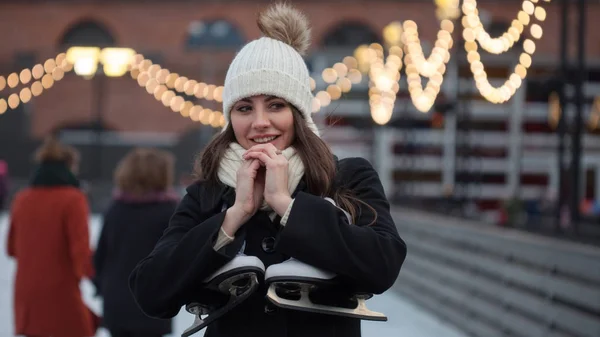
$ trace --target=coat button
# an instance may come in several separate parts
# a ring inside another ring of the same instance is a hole
[[[262,241],[262,248],[265,253],[269,253],[269,254],[274,252],[275,238],[273,237],[265,237]]]

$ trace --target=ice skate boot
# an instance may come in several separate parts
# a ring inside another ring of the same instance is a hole
[[[204,280],[203,286],[208,289],[229,295],[228,301],[224,306],[218,307],[210,306],[195,302],[186,305],[186,311],[196,316],[192,325],[182,333],[181,337],[187,337],[201,330],[234,308],[248,298],[257,290],[265,272],[265,267],[261,260],[254,256],[238,255],[231,261]],[[201,317],[207,315],[209,316],[204,318]]]
[[[336,274],[316,268],[295,259],[291,258],[284,262],[269,266],[266,271],[265,282],[268,286],[267,298],[275,305],[283,308],[317,313],[335,315],[375,321],[387,321],[387,317],[383,314],[369,310],[366,306],[366,300],[372,297],[372,294],[353,294],[339,290],[339,285],[335,281]]]

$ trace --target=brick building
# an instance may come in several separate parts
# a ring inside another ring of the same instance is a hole
[[[89,42],[94,43],[95,29],[102,29],[109,38],[101,43],[130,47],[149,56],[165,67],[188,77],[218,84],[222,83],[228,63],[239,44],[259,36],[255,23],[255,13],[268,2],[262,1],[84,1],[3,1],[0,5],[0,28],[3,32],[2,47],[0,51],[0,68],[3,74],[32,65],[64,51],[70,37],[82,43],[87,39],[76,35],[90,32]],[[329,46],[345,45],[352,48],[364,41],[363,37],[379,37],[384,26],[395,20],[413,19],[420,25],[419,30],[423,40],[431,41],[437,31],[433,1],[351,1],[298,1],[297,5],[307,12],[313,26],[313,50],[317,51]],[[111,80],[105,83],[106,97],[103,114],[106,128],[128,131],[158,131],[182,133],[198,126],[168,112],[127,77]],[[35,99],[27,109],[31,114],[30,134],[37,139],[62,124],[90,123],[94,118],[92,106],[93,81],[86,81],[71,74],[47,94]],[[548,17],[544,25],[545,36],[537,46],[536,57],[558,58],[559,15],[558,5],[548,5]],[[492,16],[493,21],[510,22],[520,8],[518,1],[483,1],[480,6]],[[594,34],[588,34],[588,57],[592,59],[600,57],[600,47]],[[195,30],[213,30],[216,38],[195,38]],[[598,31],[600,23],[589,19],[588,28],[590,32]],[[591,7],[588,15],[592,18],[600,13],[600,4]],[[218,34],[225,34],[225,40],[219,41]]]

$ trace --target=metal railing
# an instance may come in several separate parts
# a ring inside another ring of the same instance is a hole
[[[536,337],[548,336],[563,337],[600,337],[600,248],[551,239],[510,229],[503,229],[471,221],[406,209],[397,208],[393,213],[401,236],[407,241],[408,255],[396,288],[408,298],[449,321],[472,336],[491,337],[495,336]]]

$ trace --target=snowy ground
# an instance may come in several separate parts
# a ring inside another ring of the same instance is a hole
[[[388,322],[363,322],[363,336],[368,337],[374,336],[381,337],[397,337],[401,336],[414,337],[465,337],[466,335],[450,326],[393,292],[389,291],[381,296],[377,296],[368,301],[368,307],[372,310],[385,313],[388,317]],[[7,218],[6,214],[0,214],[0,271],[0,321],[0,337],[13,337],[12,300],[12,291],[15,268],[15,262],[6,257],[6,246]],[[174,321],[174,332],[173,337],[178,336],[192,323],[193,317],[183,309]],[[85,280],[81,286],[86,303],[95,311],[100,313],[101,305],[98,299],[92,297],[92,285]],[[100,226],[98,217],[94,216],[91,220],[91,240],[93,246],[96,242]],[[106,331],[101,330],[96,337],[110,337]],[[202,331],[195,336],[202,337]]]

